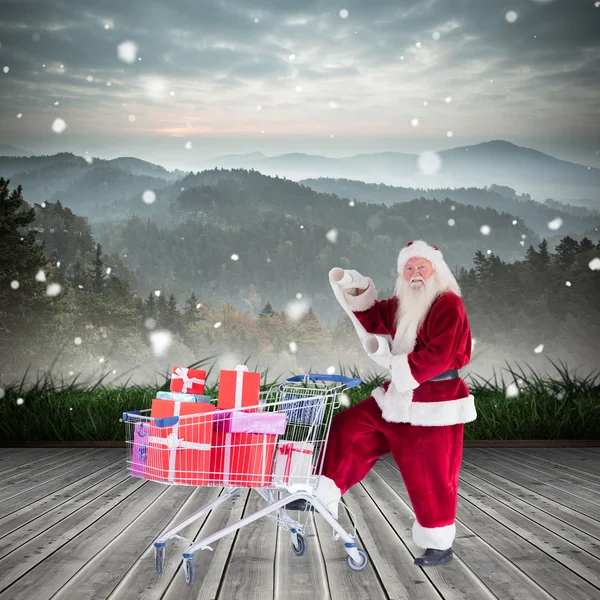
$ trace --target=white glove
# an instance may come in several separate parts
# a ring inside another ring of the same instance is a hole
[[[365,277],[355,270],[344,270],[344,277],[338,283],[344,293],[353,296],[357,296],[357,290],[363,290],[369,287],[369,279]]]
[[[391,370],[392,356],[391,352],[388,354],[379,355],[373,354],[368,354],[369,358],[382,367],[386,369]]]

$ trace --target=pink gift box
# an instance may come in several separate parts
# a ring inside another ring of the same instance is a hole
[[[268,412],[264,411],[248,412],[237,410],[232,411],[216,409],[214,413],[214,430],[229,433],[281,434],[285,434],[287,419],[286,414],[282,412]]]

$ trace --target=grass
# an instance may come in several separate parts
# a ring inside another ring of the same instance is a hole
[[[465,425],[465,440],[570,439],[600,439],[600,386],[598,375],[581,378],[569,372],[564,365],[556,366],[559,376],[555,378],[541,377],[531,369],[529,374],[515,372],[508,366],[508,382],[494,374],[493,381],[471,377],[467,384],[475,397],[478,419]],[[168,374],[161,376],[162,381],[153,387],[103,385],[104,377],[93,384],[78,384],[76,379],[69,383],[55,381],[50,374],[45,374],[33,384],[25,387],[26,374],[21,381],[6,388],[4,397],[0,401],[0,442],[66,441],[118,441],[124,439],[125,428],[120,419],[124,411],[149,408],[156,390],[169,390]],[[373,389],[382,383],[384,377],[370,373],[361,385],[346,392],[351,406],[368,397]],[[262,374],[261,389],[266,390],[285,379],[283,375],[269,381],[267,371]],[[506,397],[506,386],[518,381],[518,397]],[[206,388],[205,393],[216,399],[218,387],[216,383]],[[357,377],[357,369],[344,369],[340,366],[337,371],[351,377]],[[204,368],[213,356],[189,366]],[[214,362],[207,370],[207,381],[215,366]],[[250,370],[258,370],[258,366],[249,366]]]

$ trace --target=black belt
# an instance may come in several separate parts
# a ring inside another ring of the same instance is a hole
[[[457,369],[450,369],[426,381],[428,382],[435,381],[449,380],[452,379],[459,378],[459,373]]]

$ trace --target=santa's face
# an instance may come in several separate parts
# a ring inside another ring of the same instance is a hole
[[[432,263],[427,259],[420,257],[412,257],[406,262],[403,275],[404,277],[404,281],[409,285],[411,289],[420,289],[424,288],[424,284],[430,279],[434,271]]]

